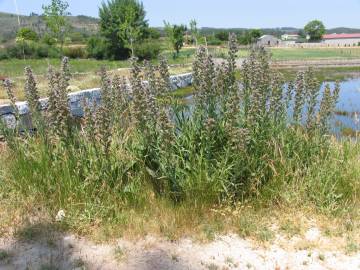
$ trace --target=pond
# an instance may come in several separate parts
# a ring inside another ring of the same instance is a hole
[[[347,133],[343,135],[355,135],[355,131],[360,131],[360,76],[359,78],[349,79],[341,82],[340,85],[341,90],[339,95],[339,99],[336,108],[336,112],[332,120],[331,124],[333,131],[337,134]],[[324,82],[321,87],[321,94],[324,89],[326,84],[330,85],[333,90],[336,82]],[[187,102],[191,103],[193,99],[192,94],[184,98]],[[358,117],[359,120],[357,120],[357,115]]]
[[[360,121],[359,123],[360,115],[360,78],[355,78],[357,79],[352,79],[341,82],[341,89],[338,102],[336,107],[336,111],[335,116],[332,122],[334,130],[337,132],[346,131],[350,132],[360,131]],[[333,87],[335,82],[328,82]],[[323,88],[325,84],[324,82]]]

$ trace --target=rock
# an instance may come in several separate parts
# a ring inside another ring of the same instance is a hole
[[[94,103],[99,104],[101,103],[101,93],[100,88],[91,89],[85,90],[69,93],[69,104],[70,110],[72,115],[78,117],[82,117],[84,113],[83,108],[83,101],[85,100],[92,104]],[[170,76],[170,81],[171,87],[174,91],[179,88],[183,88],[191,85],[193,80],[192,73],[183,74]],[[15,128],[16,124],[13,107],[9,104],[0,105],[0,120],[2,119],[9,128]],[[20,116],[20,121],[21,128],[31,128],[31,120],[29,115],[30,111],[27,101],[23,102],[16,102]],[[48,107],[48,98],[44,98],[40,99],[41,109],[44,110]],[[75,86],[69,86],[69,90],[73,91],[79,89]]]
[[[59,210],[55,218],[56,221],[59,222],[64,220],[65,216],[65,211],[63,210]]]

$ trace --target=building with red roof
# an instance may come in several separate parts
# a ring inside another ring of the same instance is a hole
[[[335,34],[327,34],[323,35],[322,40],[322,42],[329,45],[330,46],[337,46],[341,47],[348,46],[348,47],[353,46],[360,46],[360,33],[352,33],[346,34],[348,33],[339,34],[333,33]]]

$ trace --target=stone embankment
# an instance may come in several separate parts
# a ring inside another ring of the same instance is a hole
[[[83,117],[83,109],[82,107],[84,98],[90,102],[96,102],[98,105],[101,101],[101,92],[99,88],[93,88],[95,89],[90,89],[74,92],[68,94],[69,105],[72,115],[76,117]],[[186,87],[191,85],[193,77],[191,73],[187,73],[178,75],[170,76],[170,81],[172,90]],[[0,105],[0,120],[4,121],[8,127],[15,127],[16,123],[13,107],[9,104]],[[18,109],[20,116],[21,126],[29,126],[29,114],[30,112],[28,104],[25,100],[24,102],[17,102],[16,105]],[[40,101],[42,110],[46,110],[48,103],[48,98],[42,98]]]

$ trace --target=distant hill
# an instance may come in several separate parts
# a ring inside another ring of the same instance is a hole
[[[92,34],[98,32],[98,19],[92,17],[80,15],[78,16],[68,16],[68,19],[74,31],[88,34]],[[6,40],[14,38],[18,29],[18,22],[17,15],[8,13],[0,12],[0,40]],[[21,27],[30,27],[38,33],[43,34],[46,29],[44,19],[41,15],[32,14],[31,16],[27,16],[21,15],[20,20]]]
[[[360,29],[353,28],[341,27],[336,27],[338,28],[334,28],[327,30],[327,33],[331,34],[332,33],[360,33]]]
[[[89,35],[97,33],[99,19],[92,17],[81,15],[76,16],[68,16],[68,19],[72,27],[74,32],[80,32]],[[7,40],[15,38],[18,27],[17,15],[8,13],[0,12],[0,40]],[[44,18],[40,15],[39,15],[33,13],[29,16],[20,15],[20,19],[21,27],[30,27],[38,33],[43,34],[46,29]],[[263,28],[261,29],[264,34],[269,34],[277,36],[287,33],[297,33],[302,29],[291,27],[280,27],[276,28]],[[203,34],[208,35],[222,31],[234,32],[240,34],[244,32],[250,28],[224,28],[204,27],[200,29]],[[360,29],[341,27],[329,29],[328,28],[327,33],[360,33]],[[163,28],[161,27],[156,28],[163,34]]]

